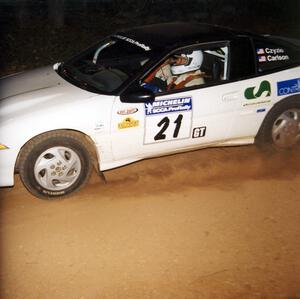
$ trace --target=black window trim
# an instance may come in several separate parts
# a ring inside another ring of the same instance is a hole
[[[132,86],[138,87],[141,81],[166,59],[171,55],[183,49],[187,49],[201,46],[210,45],[226,45],[228,48],[228,61],[227,80],[218,81],[195,86],[187,87],[183,89],[176,89],[160,93],[154,96],[159,96],[170,95],[182,92],[204,88],[208,88],[231,83],[257,78],[279,72],[298,67],[300,67],[300,61],[276,68],[263,72],[258,72],[258,66],[256,62],[256,50],[254,40],[255,37],[247,35],[243,35],[241,36],[249,38],[251,45],[251,49],[255,71],[253,74],[233,79],[231,79],[230,72],[232,66],[231,63],[231,44],[233,40],[226,40],[209,42],[199,43],[192,44],[188,46],[183,46],[164,53],[161,57],[156,60],[147,71],[143,68],[143,72],[138,74],[129,84],[125,86],[118,92],[117,96],[119,96],[130,89]]]
[[[192,49],[199,47],[206,47],[204,46],[211,47],[212,45],[219,46],[227,46],[228,50],[227,65],[228,63],[227,72],[227,76],[225,77],[230,78],[230,40],[224,40],[220,41],[215,41],[211,42],[197,43],[186,46],[182,46],[166,53],[149,68],[146,72],[141,75],[128,86],[121,91],[119,95],[128,90],[132,85],[136,85],[140,86],[144,78],[146,77],[170,56],[178,52],[178,51]],[[198,89],[206,88],[223,84],[229,82],[229,79],[219,81],[215,82],[207,83],[206,84],[187,87],[180,89],[175,89],[157,94],[154,96],[160,96],[178,93],[180,92],[193,90]]]
[[[266,71],[263,71],[259,72],[259,67],[257,59],[256,51],[255,40],[258,42],[265,43],[269,42],[270,43],[275,45],[278,47],[283,47],[283,45],[277,44],[275,43],[277,42],[267,40],[265,37],[255,36],[254,37],[250,37],[253,47],[253,52],[255,61],[256,77],[258,77],[282,71],[299,66],[300,66],[300,60],[290,63],[286,63],[286,65],[281,66],[270,69]]]

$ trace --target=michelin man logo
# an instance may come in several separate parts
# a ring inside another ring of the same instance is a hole
[[[150,115],[152,113],[153,105],[150,103],[145,103],[145,107],[146,111],[145,109],[146,115]]]

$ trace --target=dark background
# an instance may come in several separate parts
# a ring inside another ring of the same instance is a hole
[[[20,70],[32,68],[64,60],[75,53],[93,43],[103,36],[119,29],[139,25],[163,22],[178,21],[211,23],[259,33],[269,33],[300,38],[300,0],[200,0],[74,0],[0,0],[1,55],[0,62],[0,75],[6,75]]]

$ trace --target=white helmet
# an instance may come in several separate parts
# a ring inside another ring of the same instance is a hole
[[[196,50],[189,54],[181,54],[181,57],[186,58],[187,58],[187,63],[179,65],[175,63],[175,64],[171,66],[171,71],[173,75],[178,75],[183,74],[187,72],[198,70],[202,64],[203,60],[203,54],[201,50]]]

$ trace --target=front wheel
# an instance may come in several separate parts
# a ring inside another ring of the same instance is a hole
[[[54,199],[64,197],[78,190],[87,182],[92,170],[92,154],[89,150],[89,145],[85,138],[74,132],[68,131],[58,132],[51,132],[40,135],[28,142],[22,150],[19,159],[19,171],[21,179],[26,188],[34,195],[43,199]]]
[[[286,102],[274,107],[274,108],[266,118],[263,124],[257,137],[257,143],[264,145],[270,145],[274,148],[283,150],[292,148],[299,145],[300,137],[300,101],[289,101],[291,102]]]

